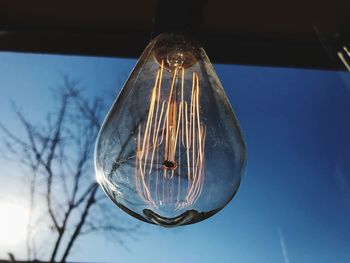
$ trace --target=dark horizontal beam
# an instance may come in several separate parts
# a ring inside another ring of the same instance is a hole
[[[83,30],[77,31],[66,30],[30,29],[23,30],[13,29],[4,29],[0,31],[0,51],[6,51],[40,53],[81,55],[96,56],[105,56],[129,58],[138,58],[150,39],[150,32],[126,32],[96,31]],[[341,64],[336,61],[332,61],[321,45],[317,40],[313,41],[276,40],[240,36],[216,33],[204,33],[204,47],[213,63],[220,63],[285,67],[328,69],[333,70],[342,69]]]

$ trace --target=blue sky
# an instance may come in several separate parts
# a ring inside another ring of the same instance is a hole
[[[100,262],[202,262],[271,263],[350,262],[350,78],[350,74],[327,71],[228,65],[214,65],[240,122],[248,148],[248,161],[246,173],[238,193],[228,206],[215,216],[198,224],[171,229],[143,224],[142,229],[146,234],[140,235],[138,241],[128,240],[129,251],[98,236],[83,237],[70,259],[75,261]],[[11,109],[10,99],[19,105],[30,119],[39,122],[50,108],[53,102],[51,89],[60,83],[62,74],[69,74],[72,78],[80,80],[88,95],[100,94],[111,89],[119,90],[134,65],[136,60],[71,56],[60,56],[1,52],[0,57],[0,122],[21,134]],[[17,167],[0,160],[1,167],[0,180],[1,187],[0,202],[19,199],[18,195],[26,186],[17,183]],[[22,246],[12,248],[20,258],[25,253]],[[0,248],[0,258],[6,257],[7,248]],[[134,220],[120,211],[120,217],[134,222]]]

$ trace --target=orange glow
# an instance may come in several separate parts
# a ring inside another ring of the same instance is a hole
[[[200,80],[196,73],[192,73],[192,83],[191,87],[185,87],[185,69],[182,67],[176,67],[173,71],[170,90],[169,94],[162,94],[162,82],[164,67],[163,60],[156,74],[154,86],[152,90],[146,124],[143,127],[140,123],[138,130],[136,152],[135,175],[136,188],[139,195],[145,202],[154,207],[167,204],[176,203],[176,208],[179,209],[187,207],[193,204],[199,197],[202,191],[204,182],[204,154],[206,131],[201,121],[200,104]],[[187,183],[181,182],[181,173],[186,172]],[[185,89],[191,88],[190,98],[185,98]],[[184,192],[182,188],[187,184],[187,190]],[[174,183],[177,183],[177,189],[173,189]],[[162,102],[162,95],[166,97]]]

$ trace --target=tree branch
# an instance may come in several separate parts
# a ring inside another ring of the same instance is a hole
[[[89,211],[91,207],[95,202],[95,195],[99,185],[95,184],[94,187],[90,193],[90,195],[88,200],[86,204],[82,214],[80,220],[76,226],[74,231],[63,254],[61,261],[61,263],[67,262],[66,261],[66,260],[73,245],[79,235],[82,228],[88,215]]]

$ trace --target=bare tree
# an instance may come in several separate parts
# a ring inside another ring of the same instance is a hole
[[[102,99],[97,97],[89,100],[84,97],[78,83],[71,80],[65,76],[62,84],[56,91],[57,108],[48,114],[47,119],[40,125],[35,125],[26,118],[21,110],[14,106],[15,113],[25,131],[24,138],[18,136],[0,123],[0,128],[5,136],[5,144],[9,157],[21,163],[26,169],[25,177],[29,186],[29,201],[31,214],[27,230],[27,250],[28,260],[44,259],[42,257],[48,257],[49,262],[66,262],[79,236],[96,232],[103,233],[123,245],[124,232],[129,237],[133,237],[133,233],[139,229],[137,225],[126,224],[116,220],[117,216],[113,209],[108,209],[104,193],[100,191],[97,183],[94,179],[94,172],[91,158],[93,146],[106,108]],[[43,224],[55,234],[49,246],[45,241],[45,251],[50,251],[49,254],[42,254],[38,245],[37,232],[43,230]],[[39,205],[47,207],[42,214],[34,213]]]

